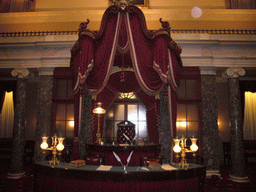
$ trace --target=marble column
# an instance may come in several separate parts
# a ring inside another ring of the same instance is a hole
[[[216,176],[220,177],[219,169],[220,167],[220,163],[223,158],[223,152],[222,143],[219,136],[218,129],[218,108],[217,104],[216,75],[216,67],[200,67],[201,79],[201,87],[202,109],[202,119],[203,141],[203,153],[204,163],[207,168],[206,176],[209,177]]]
[[[54,68],[39,68],[39,75],[38,96],[38,100],[37,105],[38,103],[37,120],[36,126],[35,145],[35,159],[36,161],[40,161],[44,159],[45,154],[43,154],[43,150],[39,147],[42,142],[41,136],[50,136],[51,125],[51,121],[52,111],[51,112],[52,106],[52,98],[53,78]]]
[[[12,155],[9,173],[8,174],[8,178],[14,179],[18,179],[24,175],[25,174],[24,169],[24,164],[23,160],[25,143],[25,120],[26,100],[27,80],[29,73],[28,69],[20,68],[19,69],[15,69],[11,72],[12,76],[16,77],[17,76],[18,77],[17,84],[16,92],[17,92],[15,103],[14,121],[13,130],[13,140]]]
[[[164,163],[172,163],[171,160],[172,142],[172,138],[169,136],[171,135],[170,130],[170,121],[169,114],[168,99],[163,96],[163,92],[165,91],[161,91],[160,96],[160,118],[159,137],[159,142],[161,145],[161,150],[160,155],[162,156],[163,162]]]
[[[92,117],[91,110],[92,112],[92,107],[91,103],[92,97],[89,93],[85,87],[83,103],[83,107],[81,123],[81,129],[79,135],[79,151],[80,159],[84,159],[84,157],[86,153],[86,144],[88,143],[92,143]]]
[[[242,112],[242,108],[240,94],[239,80],[239,76],[243,76],[245,74],[245,70],[242,68],[229,68],[226,70],[226,74],[229,79],[229,103],[230,107],[229,111],[230,111],[231,130],[230,134],[231,152],[231,163],[232,161],[231,168],[231,173],[230,177],[232,181],[239,182],[248,182],[248,177],[246,176],[245,169],[244,147],[243,146],[243,131]]]

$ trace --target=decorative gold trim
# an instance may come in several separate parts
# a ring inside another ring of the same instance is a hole
[[[109,6],[111,6],[117,4],[119,5],[119,3],[123,3],[125,2],[129,5],[131,4],[136,6],[140,8],[148,9],[149,7],[149,0],[109,0]]]
[[[256,33],[256,29],[211,29],[172,29],[171,28],[170,33],[177,34],[213,34],[220,35],[225,34],[244,35],[255,35]],[[0,32],[0,37],[24,37],[39,36],[58,35],[76,35],[80,32],[78,31],[36,31],[32,32],[24,31],[19,31],[15,32]]]

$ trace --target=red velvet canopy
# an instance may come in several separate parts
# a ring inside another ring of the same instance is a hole
[[[170,120],[176,119],[176,91],[178,84],[178,72],[181,65],[180,54],[181,50],[171,38],[169,24],[160,20],[163,28],[156,31],[148,31],[144,15],[140,9],[131,5],[124,8],[115,5],[108,8],[104,13],[101,25],[100,30],[95,32],[86,29],[89,22],[80,24],[79,34],[79,38],[71,50],[72,55],[71,62],[71,66],[74,72],[74,91],[77,93],[75,119],[75,136],[78,137],[79,117],[81,114],[81,99],[85,86],[91,95],[97,96],[93,103],[100,101],[103,103],[102,107],[105,108],[109,107],[118,92],[135,92],[147,109],[147,113],[149,141],[159,143],[158,131],[159,101],[155,97],[161,90],[164,84],[168,86],[170,113]],[[93,141],[95,141],[95,134],[97,130],[95,128],[93,134]],[[175,122],[171,121],[172,130],[175,126]]]

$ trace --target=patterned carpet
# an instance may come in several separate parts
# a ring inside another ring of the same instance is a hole
[[[249,182],[245,183],[240,183],[232,182],[229,178],[230,173],[231,171],[230,166],[221,166],[220,172],[222,178],[216,178],[206,179],[204,187],[204,191],[207,192],[233,192],[231,191],[238,192],[249,192],[256,191],[256,164],[252,164],[248,166],[247,165],[246,170],[249,178]],[[16,180],[7,178],[8,166],[7,164],[3,165],[2,163],[1,167],[0,184],[0,192],[33,192],[33,173],[31,167],[29,165],[25,167],[26,174],[25,176],[21,178]]]

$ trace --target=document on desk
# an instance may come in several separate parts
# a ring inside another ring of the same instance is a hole
[[[105,165],[101,165],[95,170],[104,171],[108,171],[113,167],[111,166]]]
[[[171,170],[169,171],[174,170],[178,169],[168,164],[164,164],[160,167],[165,170]]]

